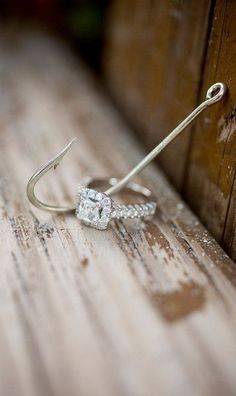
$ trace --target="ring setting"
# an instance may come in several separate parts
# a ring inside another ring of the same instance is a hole
[[[91,226],[100,230],[105,230],[108,226],[109,222],[111,218],[112,204],[112,199],[105,194],[106,193],[98,192],[93,189],[81,187],[79,194],[79,199],[78,204],[76,208],[76,214],[77,218],[81,220],[85,224]]]

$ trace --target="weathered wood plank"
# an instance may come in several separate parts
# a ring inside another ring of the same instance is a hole
[[[1,258],[0,367],[0,394],[14,396],[115,395],[161,395],[235,395],[236,338],[235,327],[236,270],[234,265],[172,189],[159,170],[150,166],[140,181],[153,188],[158,201],[158,213],[152,221],[117,222],[105,233],[81,225],[74,216],[51,215],[33,208],[25,197],[25,185],[33,171],[51,157],[74,135],[78,135],[78,144],[57,171],[47,176],[39,188],[41,196],[53,202],[70,202],[76,195],[77,185],[81,177],[90,174],[96,176],[121,175],[139,160],[143,151],[119,116],[99,90],[92,78],[64,47],[55,41],[34,32],[1,33],[0,44],[0,129],[0,254]]]
[[[204,221],[208,228],[227,250],[232,257],[236,259],[236,246],[235,242],[236,222],[236,201],[235,190],[236,160],[236,120],[235,116],[236,102],[236,78],[235,74],[236,58],[236,34],[235,30],[236,2],[226,1],[216,1],[214,10],[213,21],[205,65],[201,90],[202,98],[207,86],[217,80],[225,81],[229,88],[228,99],[223,106],[212,108],[207,116],[197,122],[192,138],[187,169],[188,179],[186,185],[187,196],[193,207]]]
[[[230,88],[229,97],[225,104],[212,109],[194,127],[195,132],[193,137],[190,129],[168,147],[160,156],[160,162],[169,178],[180,191],[184,193],[184,197],[214,236],[235,260],[236,250],[235,236],[236,232],[235,163],[235,96],[236,37],[235,28],[236,2],[229,1],[186,1],[181,2],[163,1],[145,2],[139,1],[127,2],[116,0],[110,14],[110,27],[107,37],[108,42],[104,64],[109,85],[121,109],[127,113],[128,117],[134,124],[147,147],[152,147],[165,136],[204,98],[207,89],[214,81],[224,81]],[[134,10],[129,12],[129,18],[124,17],[126,10]]]

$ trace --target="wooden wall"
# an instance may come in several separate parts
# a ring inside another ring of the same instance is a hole
[[[168,176],[200,218],[232,258],[236,258],[236,126],[235,116],[236,102],[236,31],[235,27],[236,13],[236,2],[228,0],[171,1],[161,0],[146,1],[142,0],[114,0],[108,14],[107,41],[104,57],[104,71],[111,91],[117,103],[136,129],[147,148],[151,148],[165,136],[204,98],[207,88],[213,83],[219,81],[225,82],[229,87],[229,94],[224,103],[217,104],[202,115],[194,125],[166,149],[160,156],[158,160]]]

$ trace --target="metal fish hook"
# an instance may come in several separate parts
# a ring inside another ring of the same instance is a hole
[[[205,109],[211,105],[221,100],[227,91],[226,85],[222,83],[216,83],[208,89],[205,100],[191,113],[165,138],[146,156],[124,177],[111,187],[104,192],[110,196],[122,190],[129,182],[132,178],[138,174],[171,142]],[[34,206],[43,210],[64,213],[73,212],[76,207],[71,207],[55,206],[44,203],[37,198],[34,191],[36,183],[52,168],[56,168],[76,139],[75,137],[69,144],[47,163],[38,170],[30,179],[27,185],[27,197]]]
[[[28,182],[27,187],[27,196],[30,202],[36,207],[43,210],[57,212],[65,213],[74,212],[75,208],[76,207],[71,207],[55,206],[44,203],[37,198],[35,194],[35,186],[38,181],[52,168],[56,169],[59,164],[74,142],[77,138],[73,138],[66,147],[62,149],[59,153],[32,175],[32,176]]]

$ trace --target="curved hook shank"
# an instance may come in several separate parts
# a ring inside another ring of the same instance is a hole
[[[62,149],[59,153],[43,166],[37,171],[36,171],[30,179],[27,185],[27,196],[30,202],[36,207],[43,210],[48,211],[52,211],[56,212],[65,213],[73,212],[75,209],[75,207],[69,207],[55,206],[44,203],[37,198],[35,194],[35,186],[38,181],[52,168],[56,169],[56,168],[67,152],[71,147],[74,142],[77,138],[73,138],[70,142],[66,147]]]
[[[123,178],[114,186],[109,188],[105,192],[108,196],[116,193],[125,187],[125,186],[130,180],[132,178],[141,172],[160,152],[182,132],[203,110],[222,99],[226,92],[227,88],[225,84],[221,83],[216,83],[208,89],[206,96],[206,100],[203,102],[189,115],[168,135],[144,158]]]

